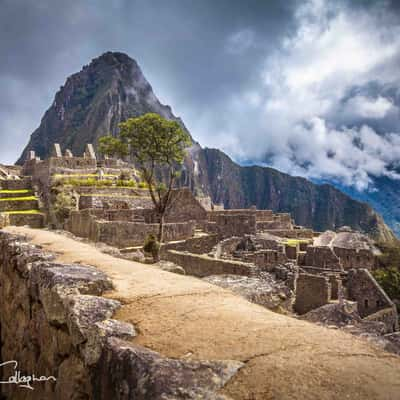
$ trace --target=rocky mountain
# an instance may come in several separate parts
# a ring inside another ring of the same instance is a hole
[[[290,212],[294,218],[297,224],[310,227],[317,231],[334,230],[342,226],[348,225],[355,229],[366,232],[375,237],[389,240],[394,236],[380,216],[367,204],[354,200],[329,184],[317,185],[301,177],[293,177],[271,168],[256,166],[240,166],[232,161],[227,155],[216,149],[201,148],[196,144],[191,151],[191,157],[194,162],[197,173],[194,186],[210,193],[214,203],[223,203],[226,208],[235,208],[248,207],[255,205],[261,209],[271,209],[277,212]]]
[[[82,154],[86,143],[96,144],[99,138],[109,133],[116,134],[118,129],[118,124],[130,117],[137,116],[150,112],[155,112],[168,119],[180,120],[173,115],[170,107],[160,103],[154,94],[151,86],[145,78],[138,64],[126,54],[113,52],[108,52],[93,60],[79,72],[70,76],[57,93],[53,103],[42,118],[40,126],[32,133],[29,143],[16,163],[22,164],[29,150],[35,150],[37,155],[43,158],[47,157],[53,143],[60,143],[62,149],[68,148],[75,154]]]
[[[392,179],[388,177],[383,176],[372,179],[372,189],[365,191],[359,191],[354,188],[341,185],[337,185],[338,188],[350,196],[358,200],[369,204],[382,215],[385,221],[395,233],[400,238],[400,181]]]
[[[378,214],[366,204],[356,201],[329,185],[316,185],[305,179],[290,176],[273,169],[255,166],[249,167],[242,167],[234,163],[229,157],[219,150],[203,148],[194,141],[185,164],[184,180],[195,192],[210,196],[215,203],[222,203],[228,208],[240,208],[255,205],[259,208],[266,208],[282,212],[290,212],[299,224],[319,230],[334,229],[346,224],[380,238],[391,238],[392,234]],[[54,101],[43,117],[40,125],[33,133],[27,146],[18,161],[19,165],[23,162],[29,150],[35,150],[37,155],[44,157],[48,156],[53,143],[60,143],[62,148],[70,148],[74,154],[81,154],[86,143],[97,143],[98,138],[109,133],[116,134],[118,130],[118,123],[130,117],[154,111],[166,118],[177,120],[183,125],[182,121],[173,114],[170,107],[160,103],[136,62],[126,55],[121,53],[108,52],[93,60],[79,72],[68,78],[65,84],[57,93]]]

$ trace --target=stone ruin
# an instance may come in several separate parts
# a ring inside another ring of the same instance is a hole
[[[351,309],[360,320],[384,324],[382,332],[387,334],[398,330],[398,319],[395,306],[369,272],[376,267],[379,251],[366,236],[347,228],[334,232],[329,231],[319,234],[310,229],[296,225],[289,213],[276,213],[270,210],[259,210],[255,208],[226,210],[216,205],[207,197],[196,198],[187,187],[173,191],[172,201],[165,217],[165,240],[161,254],[163,262],[178,266],[175,270],[206,280],[222,287],[228,288],[252,301],[272,309],[306,316],[317,310],[335,307],[336,313],[344,313],[344,304],[354,304]],[[75,235],[96,242],[100,242],[118,249],[123,258],[136,258],[145,239],[150,233],[156,234],[158,230],[158,218],[146,189],[121,187],[82,187],[73,188],[77,206],[71,212],[63,228]],[[21,173],[32,176],[32,182],[47,194],[55,178],[73,175],[99,175],[98,180],[107,175],[118,175],[127,164],[113,159],[98,159],[92,145],[87,145],[83,157],[75,157],[68,148],[63,155],[61,147],[55,143],[50,159],[41,160],[31,151]],[[44,198],[44,202],[51,203],[51,199]]]

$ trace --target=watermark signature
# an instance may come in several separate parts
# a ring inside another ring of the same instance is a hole
[[[23,375],[19,369],[18,371],[18,362],[14,360],[6,361],[7,362],[0,363],[0,367],[13,366],[13,374],[9,376],[8,380],[4,381],[0,381],[0,384],[14,384],[22,388],[26,388],[31,390],[35,390],[32,385],[35,382],[52,381],[56,381],[56,378],[53,376],[36,376],[35,374],[29,375]]]

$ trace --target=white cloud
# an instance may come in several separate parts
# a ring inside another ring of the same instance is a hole
[[[360,95],[352,97],[346,104],[345,114],[357,116],[364,118],[379,119],[385,117],[388,113],[390,111],[396,108],[391,100],[381,96],[378,96],[376,99]]]
[[[395,60],[400,54],[400,26],[382,23],[388,17],[384,1],[368,12],[361,8],[354,10],[326,0],[310,0],[299,8],[296,15],[298,28],[295,34],[284,39],[276,52],[266,56],[261,85],[236,95],[234,101],[227,106],[227,111],[235,120],[224,125],[223,136],[214,135],[214,139],[221,138],[219,145],[236,158],[257,159],[261,160],[267,156],[269,164],[287,172],[313,178],[323,178],[336,179],[348,185],[353,185],[364,190],[371,182],[370,176],[388,176],[400,178],[397,174],[391,172],[390,167],[400,159],[400,136],[396,133],[379,134],[367,124],[369,120],[378,120],[398,110],[392,100],[382,95],[349,94],[352,87],[362,87],[373,81],[383,85],[400,83],[400,71]],[[230,37],[230,44],[240,52],[252,45],[255,36],[241,32]],[[335,125],[335,121],[362,121],[358,125],[343,127]],[[224,144],[225,137],[229,137],[229,144]]]

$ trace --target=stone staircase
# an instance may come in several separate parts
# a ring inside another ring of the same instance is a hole
[[[33,228],[42,228],[44,224],[45,215],[40,212],[38,199],[33,190],[30,176],[19,179],[4,179],[0,180],[0,227],[8,225],[23,226],[27,225]]]

